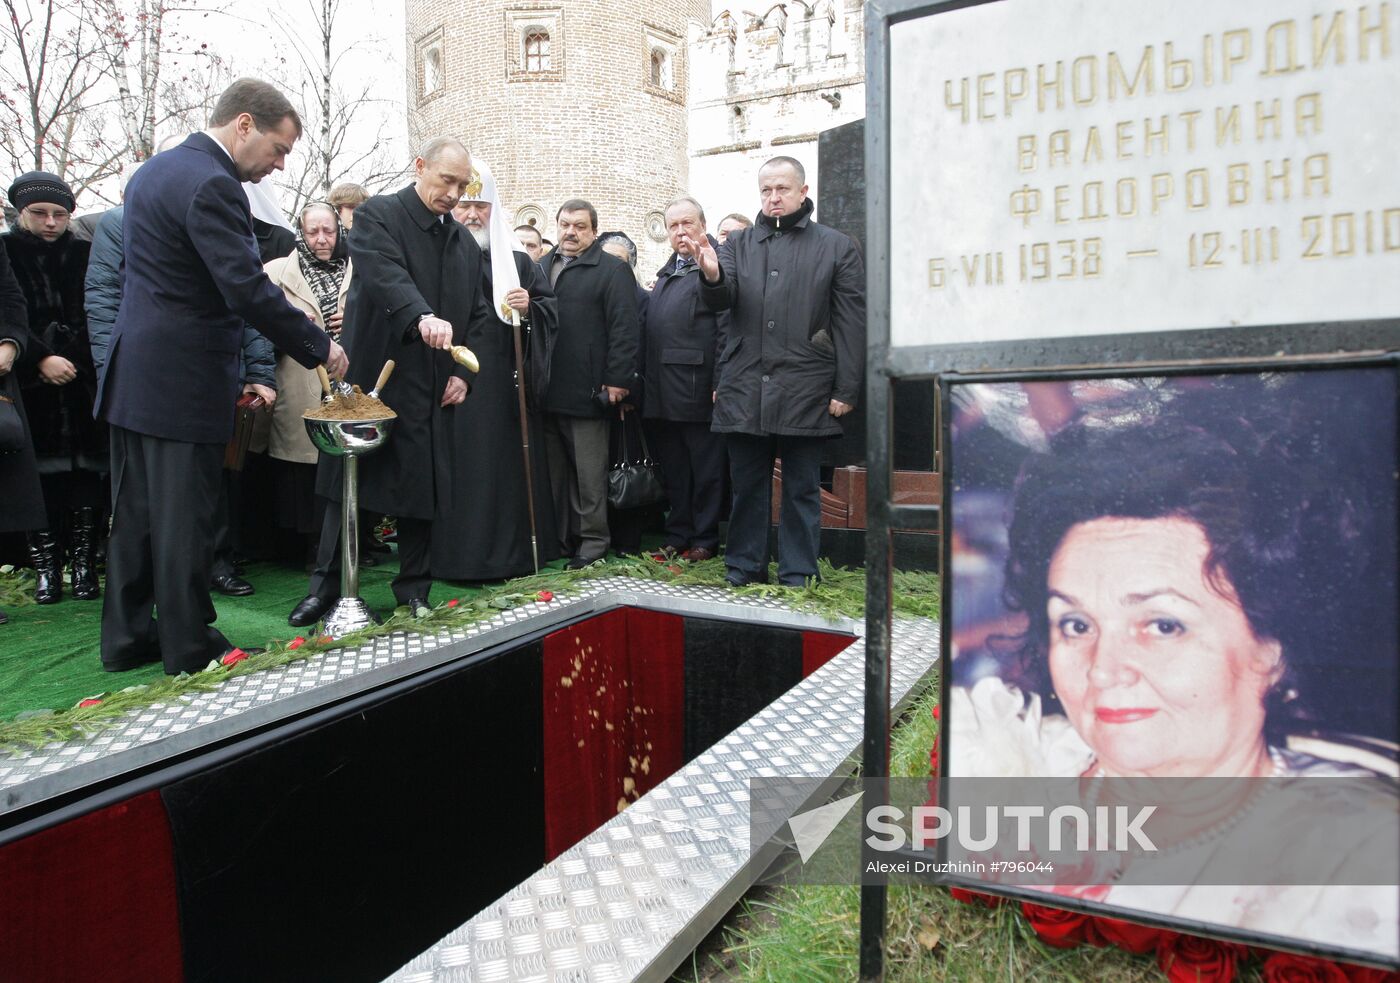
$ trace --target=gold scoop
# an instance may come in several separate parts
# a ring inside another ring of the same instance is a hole
[[[479,363],[477,358],[473,352],[465,346],[450,346],[449,352],[454,360],[459,364],[465,367],[470,371],[475,373],[479,371]]]

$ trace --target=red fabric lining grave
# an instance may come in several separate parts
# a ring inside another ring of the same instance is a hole
[[[810,631],[805,631],[803,635],[803,679],[820,668],[855,641],[853,637],[847,635]]]
[[[0,847],[0,981],[7,983],[59,983],[100,979],[107,983],[170,983],[184,979],[170,826],[160,795],[152,791]]]
[[[684,622],[680,616],[629,608],[609,612],[546,636],[543,644],[545,859],[550,861],[619,812],[619,803],[632,802],[666,778],[683,763],[684,727]]]

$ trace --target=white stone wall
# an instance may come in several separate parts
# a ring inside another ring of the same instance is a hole
[[[811,196],[816,197],[820,178],[817,165],[817,133],[865,116],[863,0],[820,0],[809,8],[799,0],[758,13],[727,10],[692,35],[688,48],[691,72],[687,138],[690,161],[690,191],[702,202],[713,227],[727,213],[739,211],[752,217],[758,210],[756,173],[763,161],[781,154],[801,159],[806,169]]]

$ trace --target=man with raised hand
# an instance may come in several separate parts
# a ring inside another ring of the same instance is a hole
[[[842,434],[838,418],[852,411],[857,401],[864,370],[865,328],[865,279],[860,254],[849,236],[814,222],[804,170],[799,161],[786,156],[771,159],[758,171],[761,211],[753,228],[732,231],[718,252],[705,236],[691,237],[689,244],[702,273],[701,299],[711,311],[729,310],[732,318],[717,365],[713,430],[727,434],[733,496],[725,556],[728,582],[735,587],[767,580],[772,468],[775,458],[782,460],[782,504],[778,539],[780,584],[799,587],[816,577],[820,532],[820,471],[823,440]]]

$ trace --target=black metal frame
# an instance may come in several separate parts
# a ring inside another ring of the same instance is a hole
[[[869,779],[887,778],[889,773],[892,529],[942,531],[943,515],[937,506],[895,506],[892,500],[892,394],[896,380],[937,379],[943,374],[1073,369],[1079,377],[1115,367],[1121,372],[1192,370],[1209,372],[1214,364],[1223,367],[1286,357],[1274,365],[1290,365],[1292,357],[1312,356],[1316,362],[1330,353],[1379,354],[1400,348],[1400,317],[1361,321],[1237,327],[898,348],[890,349],[890,262],[894,203],[890,201],[890,87],[889,32],[893,24],[998,0],[867,0],[865,21],[867,110],[865,159],[867,182],[867,425],[866,640],[864,770]],[[881,885],[861,888],[860,979],[882,979],[887,890]],[[888,802],[888,788],[877,783],[866,791],[866,808]],[[875,858],[867,845],[861,863]]]
[[[980,373],[946,373],[941,376],[940,401],[944,419],[941,435],[945,475],[955,475],[956,457],[949,435],[952,417],[952,391],[960,385],[981,383],[1067,381],[1095,379],[1245,374],[1263,371],[1306,372],[1351,369],[1388,369],[1396,382],[1395,393],[1400,410],[1400,352],[1376,355],[1362,353],[1246,361],[1156,363],[1076,369],[1072,368]],[[1097,916],[1125,918],[1191,934],[1223,938],[1249,945],[1263,945],[1318,957],[1393,968],[1373,952],[1340,949],[1217,923],[1137,909],[1128,909],[1068,895],[1049,895],[1035,888],[991,884],[966,875],[951,874],[939,877],[939,883],[1041,904],[1053,900],[1053,905]],[[940,569],[945,574],[940,615],[940,705],[947,707],[951,688],[951,641],[954,586],[951,580],[952,553],[949,536],[940,542]],[[949,783],[950,741],[940,743],[938,802],[952,803]],[[894,853],[895,860],[930,860],[930,854],[907,847]],[[943,504],[944,524],[950,529],[955,511],[954,496],[946,495]],[[937,859],[947,860],[946,843],[940,841]],[[946,715],[941,723],[951,728],[952,720]]]

